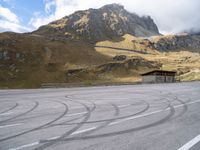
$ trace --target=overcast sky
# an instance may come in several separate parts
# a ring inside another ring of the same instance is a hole
[[[77,10],[82,10],[90,8],[98,8],[106,4],[117,3],[124,5],[127,10],[131,12],[134,12],[141,16],[144,15],[150,15],[158,26],[160,32],[166,34],[177,33],[190,30],[196,31],[200,31],[200,0],[0,0],[0,32],[8,31],[23,32],[32,31],[36,29],[40,26],[48,23],[54,20],[59,19],[63,17],[72,13]]]

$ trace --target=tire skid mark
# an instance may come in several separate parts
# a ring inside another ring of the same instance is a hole
[[[41,117],[49,117],[50,116],[59,114],[59,112],[55,112],[57,113],[55,113],[50,114],[49,112],[49,114],[35,115],[30,117],[26,117],[20,118],[15,119],[15,121],[25,121],[29,119],[41,118],[39,117],[43,118]]]
[[[137,127],[131,129],[125,130],[114,132],[106,133],[97,135],[93,135],[81,137],[75,137],[62,139],[64,143],[65,142],[70,141],[82,140],[86,140],[96,138],[101,138],[106,137],[119,135],[123,134],[127,134],[127,133],[139,131],[145,129],[156,126],[165,122],[171,118],[175,113],[175,111],[174,107],[170,104],[169,103],[169,107],[168,107],[170,111],[168,115],[161,119],[157,121],[150,124],[145,125]]]
[[[19,118],[15,120],[19,121],[23,121],[28,119],[32,119],[42,117],[49,117],[50,116],[59,114],[59,112],[54,112],[56,113],[50,113],[52,114],[48,113],[37,115],[36,115],[29,117]],[[55,101],[53,102],[60,103],[59,101]]]
[[[169,111],[170,109],[170,113],[162,119],[151,124],[142,126],[127,130],[123,131],[120,131],[108,133],[97,135],[88,136],[76,137],[68,137],[68,135],[65,137],[61,136],[61,137],[59,136],[54,139],[53,139],[50,141],[40,141],[39,144],[45,144],[35,149],[36,150],[41,150],[54,144],[59,144],[56,142],[64,142],[74,140],[85,140],[93,138],[99,138],[107,136],[112,136],[120,134],[124,134],[126,133],[135,131],[144,129],[152,126],[157,125],[166,121],[174,115],[175,111],[175,110],[171,104],[169,104],[168,109]],[[78,135],[89,134],[99,129],[104,128],[104,124],[106,127],[106,123],[103,124],[103,125],[93,129],[94,130],[89,130],[83,133],[82,133]],[[115,118],[111,119],[106,121],[112,122],[114,120],[112,119],[117,119]],[[83,117],[87,117],[88,113],[86,115],[80,116]],[[78,123],[75,125],[80,125],[81,123],[82,122]],[[149,107],[150,107],[148,102],[147,104],[148,106]],[[72,132],[73,134],[76,130],[73,132]],[[150,108],[146,109],[148,110]],[[75,117],[74,119],[76,119]],[[49,146],[48,144],[49,142]],[[45,145],[46,143],[46,147]]]
[[[67,104],[61,102],[57,102],[61,104],[65,107],[65,108],[64,112],[56,118],[53,120],[47,123],[35,128],[25,131],[15,135],[11,136],[1,139],[0,138],[0,142],[15,138],[31,132],[40,130],[41,129],[57,121],[66,115],[68,111],[68,107]]]
[[[145,101],[146,106],[140,111],[130,115],[120,117],[109,119],[105,119],[94,121],[87,121],[83,123],[85,124],[90,124],[102,122],[109,121],[113,121],[127,118],[138,115],[146,111],[150,108],[150,104],[146,102]],[[77,123],[69,123],[67,124],[64,125],[70,125],[79,124]]]
[[[3,123],[10,121],[23,116],[26,115],[31,112],[35,110],[39,105],[40,104],[36,101],[32,101],[34,102],[34,106],[32,108],[25,112],[18,115],[12,117],[8,119],[0,121],[0,124]]]
[[[18,103],[14,103],[16,104],[12,107],[6,110],[1,112],[0,114],[6,113],[16,108],[19,104]]]
[[[49,113],[37,115],[29,117],[19,118],[15,120],[20,121],[21,121],[29,119],[32,119],[40,117],[50,117],[48,116],[59,114],[59,112],[55,112],[57,113],[49,114]],[[58,102],[60,101],[55,101],[54,99],[54,102]],[[53,127],[53,124],[52,125]]]
[[[66,123],[70,122],[81,119],[82,118],[88,115],[86,114],[89,112],[87,112],[82,115],[78,117],[74,118],[71,119],[60,123],[50,125],[49,128],[51,127],[58,126],[62,126],[69,125]],[[94,104],[94,103],[90,101],[88,102],[92,103],[93,107],[92,107],[91,111],[94,111],[96,108],[96,104]]]
[[[171,102],[177,101],[181,104],[183,105],[183,109],[179,114],[179,115],[173,117],[170,119],[175,119],[181,117],[182,116],[187,112],[188,108],[187,103],[191,101],[190,97],[187,101],[183,101],[177,96],[178,95],[171,92],[168,92],[168,96],[171,95],[171,97],[173,100]],[[177,105],[173,106],[176,107],[176,106]]]
[[[91,134],[91,133],[101,129],[107,126],[112,122],[116,120],[116,118],[115,118],[108,120],[106,118],[106,122],[104,121],[106,123],[102,123],[104,124],[97,127],[95,127],[88,129],[88,132],[86,128],[85,132],[81,133],[80,131],[80,136],[83,136],[87,134]],[[59,142],[59,143],[64,141],[62,140],[66,138],[67,137],[62,137],[62,136],[60,137],[56,137],[56,138],[52,140],[53,139],[45,140],[41,140],[40,143],[47,143],[53,141],[56,143]],[[115,110],[114,116],[118,116],[120,112],[120,110],[116,104],[111,103],[112,107],[113,106]],[[149,104],[145,102],[146,104],[145,110],[138,112],[133,115],[135,115],[139,114],[149,109]],[[44,147],[42,146],[35,149],[36,150],[41,150],[46,148],[47,147],[52,146],[50,145]],[[75,131],[73,132],[67,136],[72,135],[74,135],[72,134],[76,132]],[[76,125],[78,125],[77,123]]]
[[[93,133],[94,132],[106,127],[107,126],[112,122],[115,120],[109,120],[107,121],[101,125],[97,127],[94,127],[94,129],[90,130],[80,134],[80,136],[82,136]],[[120,110],[118,106],[116,104],[112,103],[111,104],[111,105],[114,109],[115,111],[113,117],[118,116],[120,114]]]
[[[71,122],[79,119],[85,116],[86,115],[82,115],[82,116],[68,120],[67,121],[63,123],[53,124],[48,127],[51,128],[49,127],[61,126],[65,126],[66,124],[65,123]]]
[[[89,109],[91,108],[89,107],[85,104],[76,100],[73,100],[68,97],[67,96],[65,97],[70,99],[68,100],[76,103],[78,103],[84,106],[87,112],[84,116],[83,114],[84,117],[82,121],[80,123],[76,124],[76,126],[70,130],[66,132],[62,135],[56,139],[51,140],[47,141],[46,140],[44,141],[41,140],[40,143],[44,143],[44,144],[34,149],[35,150],[42,150],[55,144],[60,141],[61,141],[65,138],[70,135],[74,132],[78,130],[78,129],[84,125],[84,121],[85,122],[90,118],[92,111],[93,111],[97,108],[96,107],[95,103],[93,103],[93,108]]]
[[[80,133],[79,132],[78,130],[77,133],[75,132],[72,134],[70,135],[78,134],[82,133],[80,134],[82,135],[80,136],[87,134],[89,134],[102,128],[107,127],[105,126],[110,125],[108,124],[112,122],[113,121],[108,121],[104,123],[104,124],[97,127],[93,127],[88,129],[85,129],[84,131],[80,131]],[[119,115],[120,111],[119,107],[115,104],[111,103],[110,105],[114,108],[115,112],[113,116],[114,116],[114,117]],[[85,133],[83,133],[81,132],[83,132]]]
[[[62,136],[57,139],[51,141],[46,143],[43,145],[35,149],[39,150],[42,149],[43,149],[57,143],[58,142],[60,142],[66,139],[67,136],[71,134],[66,134],[66,136]],[[83,126],[81,125],[85,123],[83,122],[84,120],[81,122],[76,124],[76,126],[80,126],[78,125]],[[149,104],[147,104],[148,108],[149,110]],[[113,121],[112,118],[111,120],[107,120],[109,121]],[[72,132],[71,133],[75,132],[77,129]],[[86,116],[86,118],[88,114],[87,112]],[[41,145],[43,142],[40,142]],[[91,131],[94,132],[94,130]],[[88,132],[90,132],[89,130]],[[69,133],[68,131],[67,133]],[[96,128],[95,129],[96,131]]]
[[[175,119],[180,117],[184,115],[187,111],[188,110],[188,106],[187,106],[186,102],[183,101],[176,96],[174,97],[176,101],[177,101],[181,104],[183,105],[183,109],[180,114],[176,116],[171,118],[171,119]],[[188,103],[190,101],[189,99]]]
[[[80,119],[81,118],[86,115],[88,115],[86,113],[88,112],[85,113],[79,117],[75,118],[72,119],[62,123],[56,124],[57,125],[74,125],[72,124],[68,124],[68,122],[69,122]],[[95,108],[96,108],[96,104],[92,102],[90,101],[88,102],[91,102],[94,106],[95,104]],[[79,123],[74,123],[77,124]],[[97,110],[97,112],[98,112],[98,111]]]
[[[53,124],[52,126],[65,126],[65,125],[74,125],[74,124],[78,124],[78,123],[71,123],[71,124],[67,122],[71,122],[79,119],[85,116],[85,115],[87,115],[87,112],[80,116],[76,118],[71,119],[64,122],[58,124]],[[93,105],[94,105],[94,102]],[[92,102],[91,102],[92,103]],[[95,104],[96,105],[96,104]],[[96,106],[95,107],[96,107]]]

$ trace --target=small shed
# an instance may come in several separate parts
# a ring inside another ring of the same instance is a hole
[[[156,70],[149,72],[142,74],[141,73],[142,78],[142,82],[145,83],[173,83],[177,81],[175,80],[176,72],[174,71],[157,70]]]

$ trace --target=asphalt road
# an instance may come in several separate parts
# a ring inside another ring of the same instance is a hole
[[[146,85],[110,86],[102,87],[95,87],[63,89],[45,89],[23,90],[0,90],[0,150],[41,150],[45,149],[52,150],[189,150],[200,150],[200,82],[194,82],[192,83],[158,84]]]

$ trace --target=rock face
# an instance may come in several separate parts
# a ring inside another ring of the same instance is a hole
[[[120,37],[125,34],[130,34],[136,36],[146,37],[156,35],[160,35],[157,27],[153,20],[148,16],[144,17],[140,17],[133,13],[128,12],[123,6],[116,4],[111,4],[103,7],[99,9],[91,9],[83,11],[79,11],[69,16],[67,16],[59,20],[53,22],[45,26],[40,27],[35,33],[39,34],[48,35],[53,35],[62,36],[66,38],[79,38],[93,42],[109,39],[111,39],[114,37]]]
[[[199,36],[183,35],[172,35],[174,36],[164,37],[166,36],[160,37],[156,40],[152,40],[151,43],[155,49],[162,51],[180,50],[188,49],[193,50],[198,50],[199,52],[200,44],[200,38]]]
[[[185,34],[187,35],[173,35],[159,36],[155,36],[148,38],[136,38],[132,40],[133,46],[134,44],[134,49],[140,51],[138,50],[143,50],[145,51],[149,49],[152,50],[156,50],[161,52],[186,50],[193,51],[191,52],[198,51],[199,53],[200,45],[200,36],[198,35],[191,35]]]
[[[145,70],[149,70],[158,69],[163,65],[159,63],[154,61],[150,61],[146,60],[141,57],[136,57],[124,61],[118,62],[112,62],[104,64],[91,68],[73,69],[67,70],[66,74],[66,78],[70,81],[77,79],[81,80],[84,79],[94,79],[96,80],[103,75],[111,73],[114,75],[115,74],[119,75],[120,74],[124,74],[126,75],[132,72],[137,73],[139,72],[137,71],[141,69]]]
[[[152,68],[154,69],[162,67],[160,66],[162,65],[156,62],[150,61],[148,61],[140,57],[136,57],[136,58],[129,59],[124,61],[125,62],[117,62],[104,64],[97,67],[96,70],[101,73],[105,73],[117,70],[117,69],[122,70],[124,69],[128,71],[128,70],[130,71],[131,69],[146,68],[144,67],[148,68]]]
[[[125,55],[118,55],[114,57],[113,56],[113,60],[118,61],[123,61],[127,59],[127,56]]]

